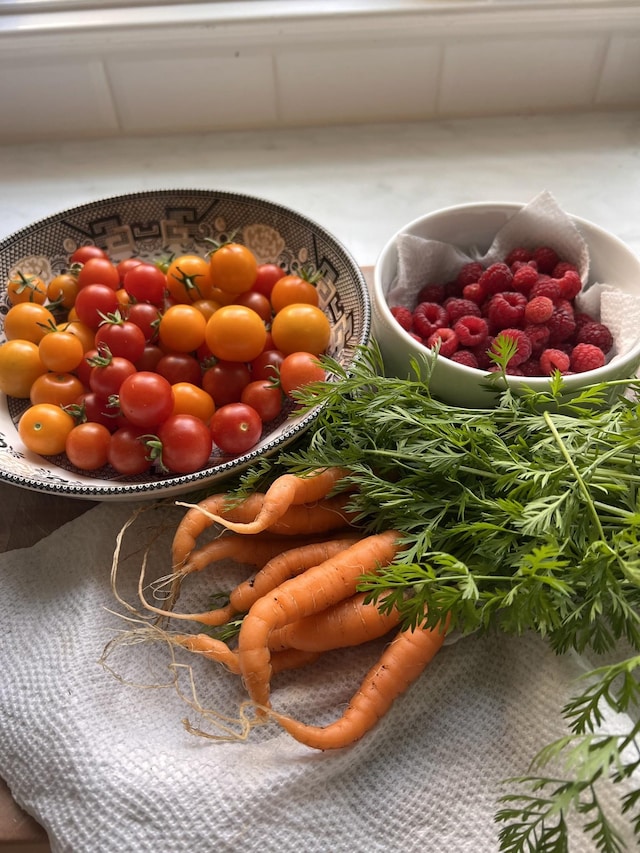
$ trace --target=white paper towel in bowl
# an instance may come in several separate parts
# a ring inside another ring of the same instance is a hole
[[[300,746],[274,723],[252,730],[244,742],[213,742],[188,733],[180,722],[187,716],[195,726],[204,722],[170,687],[144,689],[118,680],[99,663],[105,645],[127,627],[110,587],[109,576],[116,536],[134,507],[128,503],[100,504],[32,548],[0,555],[3,626],[0,659],[2,690],[0,705],[0,770],[18,802],[48,829],[54,853],[191,853],[195,851],[317,851],[377,853],[434,849],[473,853],[498,851],[497,827],[493,820],[504,778],[524,773],[536,750],[567,731],[559,710],[576,689],[572,681],[589,664],[575,655],[556,657],[538,637],[472,636],[442,649],[430,666],[373,731],[350,749],[322,753]],[[382,644],[330,654],[306,670],[281,676],[274,683],[273,706],[323,725],[340,714]],[[119,591],[134,603],[143,541],[156,529],[164,531],[154,546],[150,566],[157,576],[169,571],[168,547],[182,509],[146,506],[124,543]],[[168,647],[161,643],[123,647],[112,663],[126,681],[156,684],[170,680]],[[194,674],[201,704],[234,717],[245,694],[237,677],[210,663],[197,659]],[[204,571],[185,592],[185,608],[223,573]],[[575,851],[596,850],[591,842],[577,835]],[[601,792],[605,805],[614,799],[607,786]],[[191,663],[194,657],[185,652],[179,661]]]

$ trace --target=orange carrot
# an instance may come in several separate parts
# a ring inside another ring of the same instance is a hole
[[[381,565],[388,565],[399,550],[399,534],[395,531],[387,531],[360,540],[334,557],[308,569],[302,574],[285,581],[271,592],[256,601],[243,621],[238,640],[241,673],[251,699],[257,706],[269,706],[271,672],[269,640],[272,631],[298,619],[319,612],[354,594],[362,575],[372,572]]]
[[[290,734],[298,741],[312,748],[324,750],[343,748],[352,744],[373,728],[394,702],[420,675],[442,646],[445,634],[439,627],[428,629],[419,627],[414,630],[401,630],[384,652],[379,661],[368,673],[341,718],[325,727],[308,725],[280,713],[270,711],[271,716]]]
[[[342,478],[348,474],[346,469],[331,467],[305,477],[288,474],[278,477],[268,489],[259,510],[251,521],[237,520],[227,515],[213,513],[217,522],[238,533],[255,534],[273,527],[274,523],[278,521],[290,507],[305,504],[312,504],[325,498]]]
[[[170,641],[204,657],[208,659],[221,664],[234,674],[240,674],[239,659],[237,651],[231,649],[223,642],[204,634],[175,634],[170,636]],[[272,659],[272,665],[274,674],[292,669],[296,669],[314,662],[320,657],[320,652],[313,652],[297,649],[285,649],[274,652]]]
[[[375,603],[365,603],[366,593],[359,593],[334,605],[319,613],[304,617],[272,632],[269,641],[269,647],[273,650],[292,648],[310,651],[324,651],[358,645],[383,636],[399,624],[401,617],[396,608],[384,614]]]

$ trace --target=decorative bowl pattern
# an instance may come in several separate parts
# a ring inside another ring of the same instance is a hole
[[[265,200],[235,193],[188,189],[142,192],[105,199],[72,208],[27,226],[0,242],[0,344],[5,341],[4,318],[9,308],[5,285],[15,271],[40,275],[46,282],[68,267],[68,256],[80,245],[95,244],[104,249],[115,262],[134,255],[144,260],[155,260],[173,253],[206,252],[211,248],[207,240],[234,239],[249,246],[260,263],[277,263],[290,272],[310,265],[323,275],[318,285],[320,305],[330,319],[332,331],[328,353],[347,369],[357,355],[359,345],[366,344],[370,336],[371,308],[367,287],[360,268],[344,247],[322,227],[295,211]],[[191,475],[177,476],[156,471],[135,477],[122,477],[108,467],[88,475],[74,468],[64,456],[43,458],[25,450],[15,426],[29,402],[0,395],[0,479],[30,489],[92,500],[139,499],[166,497],[205,487],[243,469],[256,460],[285,446],[311,426],[317,415],[317,410],[302,416],[289,408],[265,433],[256,447],[239,457],[212,456],[209,467]]]

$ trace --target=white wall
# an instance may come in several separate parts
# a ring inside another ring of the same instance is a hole
[[[309,4],[304,15],[288,14],[286,3],[247,4],[244,17],[220,9],[238,4],[189,4],[130,12],[35,15],[0,14],[0,144],[23,141],[356,123],[425,120],[438,118],[640,108],[640,3],[635,0],[585,0],[569,2],[423,2],[398,0],[359,10],[356,3]]]

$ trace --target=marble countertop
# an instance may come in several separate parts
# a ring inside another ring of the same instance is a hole
[[[543,190],[549,190],[564,209],[614,233],[640,256],[640,113],[626,112],[560,116],[454,120],[422,123],[190,135],[167,137],[58,142],[39,141],[32,144],[0,147],[0,238],[62,209],[108,196],[148,189],[197,188],[243,192],[279,202],[301,212],[330,230],[364,267],[373,265],[383,245],[398,228],[426,212],[455,204],[488,200],[526,202]],[[43,851],[48,849],[45,832],[16,808],[0,779],[0,850]],[[6,537],[0,543],[2,549],[20,546]]]
[[[382,246],[400,226],[427,212],[453,204],[490,200],[525,202],[546,188],[566,211],[595,222],[618,236],[640,255],[640,112],[468,119],[419,123],[349,126],[140,138],[47,142],[44,128],[42,142],[0,147],[0,238],[40,218],[74,205],[121,193],[160,188],[201,188],[244,192],[282,203],[317,221],[334,234],[363,266],[373,264]]]

